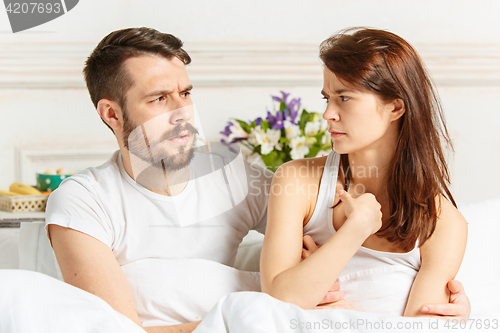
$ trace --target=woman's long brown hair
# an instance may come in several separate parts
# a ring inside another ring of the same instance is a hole
[[[390,216],[384,217],[383,226],[376,234],[389,240],[405,251],[412,250],[418,238],[421,245],[431,236],[435,229],[440,209],[437,199],[442,193],[456,206],[455,202],[448,187],[450,180],[442,145],[446,145],[453,151],[452,144],[447,131],[439,98],[418,54],[409,43],[395,34],[382,30],[362,28],[351,28],[340,32],[324,41],[320,46],[320,57],[326,67],[334,73],[338,79],[359,89],[373,92],[385,101],[400,99],[404,100],[405,112],[400,121],[400,131],[395,152],[387,174],[387,193],[389,197]],[[341,166],[345,170],[349,163],[347,154],[341,154]],[[349,176],[345,178],[347,183]]]

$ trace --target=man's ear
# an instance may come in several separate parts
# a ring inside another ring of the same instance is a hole
[[[401,99],[395,99],[394,101],[390,103],[391,107],[392,107],[391,114],[391,121],[395,121],[399,119],[405,112],[405,105],[403,100]]]
[[[105,122],[115,131],[123,127],[123,116],[122,111],[119,105],[115,102],[111,100],[107,99],[101,99],[98,103],[97,107],[97,111],[100,116],[103,120]]]

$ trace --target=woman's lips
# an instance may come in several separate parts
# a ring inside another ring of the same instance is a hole
[[[332,138],[337,138],[342,136],[347,134],[345,133],[334,131],[329,130],[330,133]]]

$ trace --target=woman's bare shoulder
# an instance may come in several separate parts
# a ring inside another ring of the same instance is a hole
[[[466,220],[457,208],[443,195],[438,195],[436,198],[436,204],[438,211],[437,223],[434,231],[430,238],[421,246],[423,251],[427,248],[431,249],[437,247],[443,247],[443,245],[448,244],[449,249],[456,246],[465,248],[465,245],[467,241],[468,228]]]
[[[438,210],[438,223],[441,224],[441,227],[448,228],[454,228],[467,229],[467,223],[465,219],[458,209],[458,208],[453,205],[444,195],[441,194],[436,197],[436,202]]]
[[[324,167],[326,162],[327,156],[322,157],[308,158],[293,160],[285,163],[278,168],[273,178],[292,180],[291,181],[301,180],[307,182],[307,183],[312,182],[316,183],[321,177],[323,172]]]

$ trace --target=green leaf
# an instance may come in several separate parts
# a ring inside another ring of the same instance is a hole
[[[308,158],[311,157],[315,157],[317,154],[321,149],[321,147],[316,145],[313,145],[310,149],[309,153],[304,157]]]
[[[260,122],[263,131],[265,132],[266,130],[270,128],[270,126],[268,122],[263,120],[261,120],[261,124]]]
[[[238,119],[235,119],[233,120],[237,121],[245,132],[250,133],[251,131],[249,124],[243,121]]]
[[[280,165],[284,163],[282,156],[281,157],[282,152],[278,153],[275,149],[268,154],[266,155],[262,155],[262,158],[267,168],[272,171],[275,172]]]
[[[302,112],[300,119],[298,123],[301,130],[303,131],[305,127],[305,124],[308,122],[310,115],[305,109]]]
[[[282,101],[280,103],[280,110],[283,114],[283,110],[286,109],[287,109],[287,108],[286,104]]]

